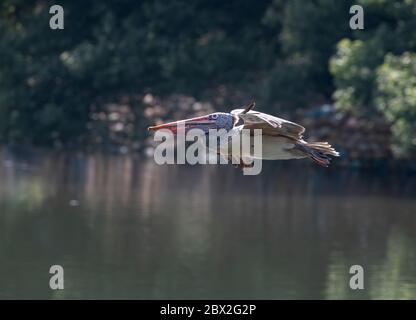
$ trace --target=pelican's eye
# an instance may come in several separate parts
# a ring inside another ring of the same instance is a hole
[[[209,116],[210,121],[211,120],[215,120],[218,119],[219,115],[217,114],[213,114]]]

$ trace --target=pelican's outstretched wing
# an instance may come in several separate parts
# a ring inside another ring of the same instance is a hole
[[[260,112],[250,110],[246,113],[242,113],[245,109],[236,109],[231,111],[231,114],[236,115],[244,121],[244,129],[262,129],[262,132],[264,135],[275,136],[281,135],[298,140],[302,139],[302,136],[305,130],[303,126],[287,120],[276,117]]]

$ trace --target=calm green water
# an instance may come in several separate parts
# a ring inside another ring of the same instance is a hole
[[[268,163],[260,176],[244,177],[239,170],[225,166],[156,166],[153,161],[125,156],[70,155],[64,156],[34,154],[17,156],[0,150],[0,298],[50,298],[90,299],[94,298],[177,299],[184,298],[287,299],[300,298],[337,299],[341,298],[416,299],[416,176],[380,171],[374,173],[334,168],[318,168],[304,161]],[[55,263],[65,268],[65,288],[62,292],[49,290],[49,267]],[[354,264],[363,265],[365,272],[365,291],[352,291],[349,287],[349,267]]]

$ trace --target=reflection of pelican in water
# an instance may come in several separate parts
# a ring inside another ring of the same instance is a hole
[[[302,139],[305,128],[299,124],[263,113],[251,110],[256,106],[254,102],[246,108],[233,110],[229,113],[216,112],[205,116],[192,118],[163,124],[149,127],[148,131],[155,131],[159,129],[168,129],[175,133],[177,132],[178,125],[183,125],[186,132],[196,128],[202,130],[207,134],[212,129],[220,130],[225,129],[226,134],[231,137],[236,135],[240,136],[246,134],[254,135],[254,129],[262,129],[262,149],[261,154],[256,154],[256,150],[248,150],[247,154],[242,153],[239,157],[240,166],[245,167],[247,163],[252,163],[251,159],[278,160],[309,158],[319,165],[327,167],[330,161],[330,156],[339,156],[339,153],[326,142],[308,142]],[[232,139],[219,139],[226,142],[219,145],[219,153],[224,156],[232,159],[231,146]],[[241,125],[236,125],[241,118],[245,122]],[[241,141],[239,138],[234,141]]]

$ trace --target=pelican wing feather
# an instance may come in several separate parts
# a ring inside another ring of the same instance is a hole
[[[251,110],[244,114],[241,112],[245,109],[236,109],[231,111],[231,114],[236,115],[244,121],[244,129],[263,129],[262,133],[265,135],[274,136],[286,136],[298,140],[302,139],[302,136],[305,130],[306,129],[302,126],[293,122],[260,112]]]

